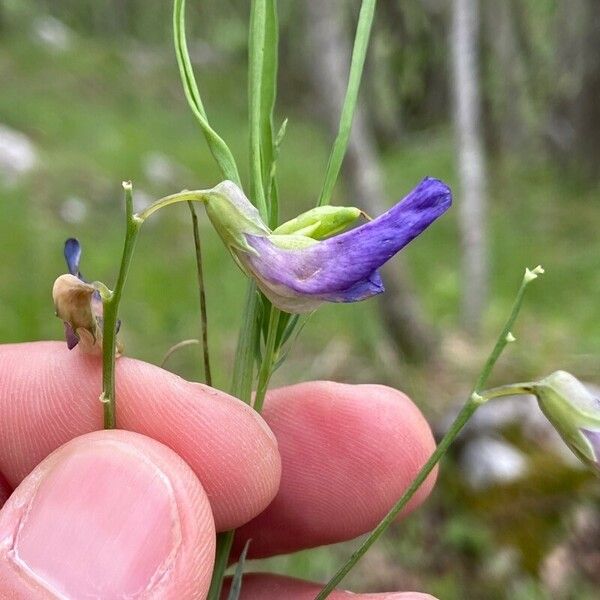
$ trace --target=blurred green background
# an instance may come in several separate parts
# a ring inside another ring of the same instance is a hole
[[[492,383],[531,379],[561,368],[599,385],[600,329],[600,169],[600,8],[595,0],[513,0],[505,3],[479,2],[479,68],[476,74],[481,94],[481,134],[487,170],[490,291],[476,336],[468,334],[460,315],[462,289],[460,215],[456,208],[402,253],[416,303],[435,342],[419,361],[401,354],[381,318],[382,307],[375,300],[355,305],[324,306],[309,321],[274,384],[320,378],[351,382],[381,382],[408,391],[439,432],[468,390],[508,310],[525,266],[545,265],[547,274],[532,288],[515,332],[518,342],[509,348]],[[62,337],[62,326],[54,316],[50,292],[55,276],[65,271],[61,248],[66,237],[78,236],[84,248],[82,271],[86,277],[114,283],[123,240],[122,179],[132,179],[137,206],[179,189],[210,187],[220,178],[182,94],[170,36],[170,3],[145,0],[0,0],[0,236],[3,259],[0,263],[0,339],[3,343]],[[424,508],[389,533],[348,578],[354,590],[421,589],[442,598],[596,598],[600,579],[600,496],[596,480],[570,463],[542,429],[527,432],[522,420],[491,417],[493,427],[470,428],[442,470],[438,487]],[[381,172],[386,206],[399,199],[427,174],[446,180],[455,190],[455,204],[461,203],[460,159],[452,107],[453,74],[449,44],[453,34],[451,1],[381,0],[360,100]],[[143,229],[122,304],[122,338],[128,355],[158,363],[172,344],[198,335],[199,323],[191,226],[187,206],[176,206],[153,217]],[[280,2],[281,44],[279,119],[290,119],[278,167],[283,217],[311,208],[318,196],[332,138],[322,101],[324,90],[315,89],[309,53],[311,18],[305,2]],[[189,1],[190,44],[200,86],[212,124],[230,144],[245,177],[247,172],[246,43],[248,14],[245,1]],[[202,215],[201,228],[207,285],[210,342],[217,386],[226,389],[242,310],[244,280]],[[270,560],[266,567],[312,579],[325,579],[353,547],[350,543]],[[508,453],[498,475],[476,482],[469,475],[469,446],[484,441],[500,442]],[[202,378],[199,349],[190,346],[171,358],[168,367],[186,378]],[[351,172],[336,187],[335,202],[353,204]],[[340,19],[351,26],[359,5],[350,1],[341,6]]]

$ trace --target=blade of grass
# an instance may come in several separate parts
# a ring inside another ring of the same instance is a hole
[[[225,142],[210,125],[198,88],[194,75],[188,51],[185,30],[185,0],[174,0],[173,21],[175,48],[179,70],[186,98],[191,109],[199,123],[211,152],[226,179],[233,180],[236,184],[241,185],[239,173],[233,155]]]
[[[264,49],[262,69],[260,117],[261,125],[261,162],[263,182],[269,216],[269,223],[270,227],[276,227],[278,219],[278,200],[277,187],[275,179],[274,163],[276,159],[276,153],[273,121],[274,117],[274,110],[277,92],[278,56],[279,27],[276,0],[266,0]]]
[[[323,186],[317,205],[325,205],[330,203],[334,187],[338,177],[348,144],[364,66],[376,4],[376,0],[363,0],[360,11],[356,32],[351,62],[348,85],[341,113],[337,136],[334,142],[329,159]]]
[[[261,142],[262,126],[261,111],[263,68],[265,49],[266,10],[266,0],[252,0],[251,4],[248,55],[248,101],[250,136],[250,184],[251,196],[265,222],[269,219],[264,189],[261,153]]]

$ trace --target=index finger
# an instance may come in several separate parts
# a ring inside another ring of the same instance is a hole
[[[208,495],[218,530],[233,529],[260,513],[274,497],[280,481],[280,459],[274,435],[256,412],[236,398],[199,384],[190,383],[173,374],[147,363],[123,357],[117,361],[117,423],[120,428],[147,435],[171,448],[192,467]],[[75,437],[102,428],[102,410],[99,400],[101,388],[101,360],[76,351],[70,352],[62,342],[37,342],[0,346],[0,471],[13,489],[40,462],[54,450]]]

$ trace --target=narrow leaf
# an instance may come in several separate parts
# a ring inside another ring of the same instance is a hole
[[[174,0],[173,19],[173,25],[175,48],[179,70],[186,98],[191,109],[199,123],[211,152],[220,168],[225,179],[233,180],[236,184],[241,185],[239,174],[233,155],[225,142],[210,125],[195,79],[188,51],[185,30],[185,0]]]
[[[375,11],[376,0],[363,0],[359,16],[352,55],[348,85],[341,113],[337,136],[332,148],[327,167],[324,184],[317,204],[321,206],[330,203],[333,192],[348,145],[361,80]]]
[[[261,154],[262,140],[262,122],[261,115],[263,66],[265,51],[266,19],[266,0],[252,0],[251,6],[249,40],[248,90],[250,132],[250,184],[251,196],[265,222],[268,221],[268,212],[265,198]]]

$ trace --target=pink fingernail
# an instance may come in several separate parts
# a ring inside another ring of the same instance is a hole
[[[78,452],[51,469],[46,475],[23,515],[15,536],[12,558],[44,587],[63,598],[134,598],[157,583],[173,561],[180,542],[180,525],[175,499],[169,482],[161,471],[140,454],[117,442],[103,442],[101,449],[92,441],[88,447],[79,447]]]

